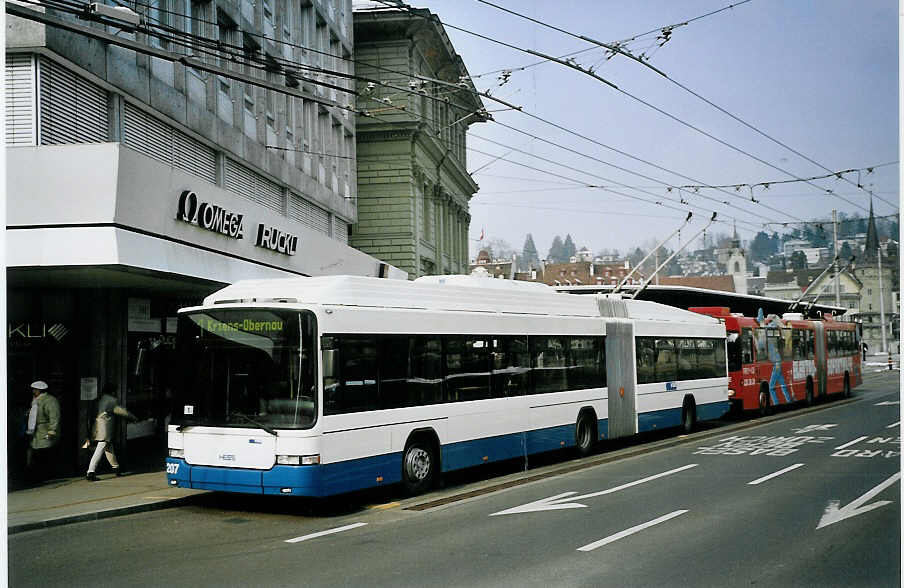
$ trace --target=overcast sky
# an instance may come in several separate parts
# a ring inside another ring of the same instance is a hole
[[[836,179],[792,183],[755,188],[752,202],[750,188],[669,192],[666,186],[748,184],[824,175],[827,171],[761,136],[642,65],[620,55],[606,61],[602,48],[575,55],[577,62],[632,95],[767,163],[759,162],[693,130],[579,71],[550,62],[521,71],[516,70],[539,59],[447,27],[447,32],[478,87],[541,118],[670,171],[655,168],[514,111],[492,112],[497,121],[589,156],[575,154],[488,121],[470,128],[468,166],[481,188],[470,202],[472,257],[482,230],[487,238],[504,239],[520,252],[526,233],[532,233],[541,257],[545,256],[555,235],[571,234],[579,248],[624,250],[668,235],[684,218],[682,198],[696,210],[692,224],[682,232],[684,240],[700,229],[713,210],[723,219],[736,219],[741,239],[750,239],[765,223],[830,218],[833,207],[848,214],[867,212],[870,196],[855,186]],[[880,165],[898,161],[898,10],[894,0],[753,0],[674,29],[668,42],[658,49],[652,35],[627,45],[636,56],[645,51],[651,56],[648,63],[715,104],[832,171]],[[741,0],[639,0],[635,2],[600,0],[496,0],[497,4],[562,29],[609,43],[703,15]],[[595,46],[473,0],[426,0],[412,5],[429,8],[445,22],[523,48],[558,56]],[[860,183],[879,197],[873,201],[877,216],[898,212],[899,168],[897,164],[862,173]],[[514,70],[502,86],[499,73],[483,74],[506,68]],[[731,233],[731,224],[716,224],[712,232]],[[483,99],[489,111],[505,106]],[[586,185],[606,186],[630,197]],[[503,153],[507,159],[484,165]],[[637,200],[661,201],[672,208]],[[857,173],[844,176],[856,184]],[[575,168],[568,169],[530,155]]]

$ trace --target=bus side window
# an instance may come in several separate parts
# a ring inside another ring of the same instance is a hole
[[[324,408],[325,414],[341,414],[378,409],[379,405],[377,379],[378,375],[377,362],[377,344],[374,336],[346,335],[334,337],[338,350],[338,358],[337,383],[330,393]]]
[[[600,350],[603,341],[603,337],[568,337],[570,364],[568,378],[568,389],[572,390],[596,388],[606,385],[601,377],[600,365],[601,355]]]
[[[753,338],[751,329],[745,327],[741,332],[741,358],[742,364],[749,364],[753,363]]]
[[[727,368],[726,345],[725,341],[721,339],[714,339],[713,342],[715,357],[715,372],[712,377],[722,377],[726,376]]]
[[[655,371],[655,382],[666,382],[678,380],[678,365],[675,347],[675,340],[668,338],[657,338],[655,341],[656,354]]]
[[[767,338],[765,329],[761,328],[754,329],[754,337],[756,349],[756,361],[760,362],[769,361],[769,358],[767,352]]]
[[[442,402],[442,343],[439,336],[412,336],[410,342],[410,374],[407,381],[406,391],[410,398],[409,402],[411,406],[436,404]]]
[[[408,378],[410,367],[410,355],[409,351],[410,337],[403,335],[388,335],[380,337],[379,356],[379,369],[380,381],[379,388],[381,404],[381,408],[396,408],[416,405],[417,401],[408,386]]]
[[[694,339],[686,338],[679,338],[675,340],[677,356],[678,372],[677,380],[688,380],[697,379],[699,375],[697,351]]]
[[[485,399],[490,397],[490,361],[487,338],[472,336],[446,336],[445,341],[446,346],[444,375],[445,389],[444,394],[446,401],[451,402]]]
[[[526,337],[497,336],[491,338],[492,396],[496,398],[518,396],[527,394],[529,389],[530,358]]]
[[[567,387],[566,348],[561,337],[538,336],[530,338],[530,350],[531,354],[534,394],[564,391]]]
[[[642,384],[655,382],[655,348],[654,339],[650,337],[638,337],[635,339],[636,351],[636,361],[637,383]]]
[[[717,362],[716,347],[722,348],[722,340],[700,338],[696,340],[698,367],[699,365],[699,373],[698,377],[703,378],[719,377],[724,375],[724,357],[720,366]]]

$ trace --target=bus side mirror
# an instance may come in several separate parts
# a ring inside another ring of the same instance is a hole
[[[322,360],[323,378],[336,378],[336,372],[337,350],[325,350],[322,351]]]

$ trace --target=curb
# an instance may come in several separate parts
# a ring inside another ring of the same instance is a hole
[[[7,528],[7,534],[10,535],[38,529],[42,529],[82,522],[98,520],[132,514],[183,506],[194,501],[205,494],[196,494],[162,501],[116,508],[83,514],[67,516],[41,521],[11,525]]]

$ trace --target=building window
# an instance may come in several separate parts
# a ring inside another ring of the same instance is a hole
[[[185,31],[191,34],[190,45],[190,51],[200,56],[206,61],[208,57],[205,51],[204,41],[208,40],[211,36],[211,3],[207,0],[189,0],[186,4],[186,13],[185,18],[186,20]]]
[[[149,0],[147,4],[147,17],[149,28],[156,30],[169,26],[171,13],[170,8],[166,0]],[[149,35],[149,44],[155,47],[169,49],[169,42],[158,36]]]

